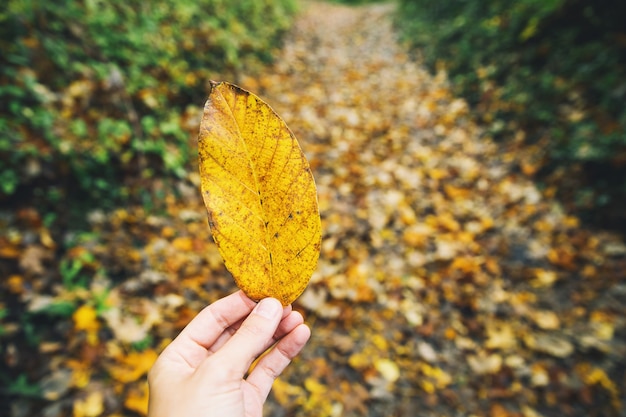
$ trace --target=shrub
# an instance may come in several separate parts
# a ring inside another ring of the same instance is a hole
[[[433,68],[444,63],[456,88],[470,100],[488,121],[497,118],[520,123],[526,127],[544,127],[551,131],[553,157],[578,160],[608,159],[626,148],[626,111],[621,104],[626,100],[626,61],[624,57],[624,35],[621,26],[626,15],[626,6],[620,3],[567,0],[553,0],[547,1],[527,0],[512,3],[498,0],[471,2],[450,0],[436,3],[419,0],[401,0],[399,16],[407,40],[413,45],[422,49],[426,63]]]
[[[546,151],[552,168],[580,164],[588,177],[597,176],[599,166],[610,165],[614,171],[605,175],[620,177],[617,182],[612,178],[611,191],[614,200],[626,197],[626,106],[626,33],[622,27],[626,17],[626,3],[610,0],[595,2],[588,0],[525,0],[514,2],[491,0],[480,2],[445,0],[433,3],[425,0],[399,0],[398,23],[407,42],[422,52],[425,63],[432,69],[443,67],[447,70],[456,91],[465,96],[496,137],[503,138],[512,137],[511,132],[523,128],[528,140],[546,144]],[[604,187],[605,180],[587,185],[593,188]],[[608,200],[597,198],[595,203],[605,204]]]
[[[6,0],[0,8],[0,116],[0,200],[34,198],[48,202],[74,198],[97,200],[99,205],[127,196],[147,179],[156,177],[173,178],[184,175],[184,167],[194,153],[190,146],[196,134],[187,127],[206,98],[208,79],[220,72],[233,72],[253,61],[267,61],[295,11],[294,0],[245,0],[234,2],[223,0],[157,0],[150,2],[119,0],[101,0],[38,2]]]

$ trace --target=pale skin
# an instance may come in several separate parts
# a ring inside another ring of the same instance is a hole
[[[264,299],[257,303],[238,291],[210,305],[200,312],[161,354],[150,371],[148,379],[150,389],[148,417],[172,417],[176,416],[197,417],[227,416],[232,417],[262,417],[262,409],[274,381],[304,346],[310,337],[310,330],[303,322],[303,317],[289,306],[283,307],[278,300],[271,298]],[[249,371],[252,362],[267,351]]]

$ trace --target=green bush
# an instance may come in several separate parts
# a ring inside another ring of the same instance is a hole
[[[332,2],[337,3],[356,6],[361,5],[367,4],[384,2],[386,0],[331,0]]]
[[[196,134],[187,127],[207,97],[207,80],[221,73],[232,73],[252,62],[267,61],[295,11],[295,0],[245,0],[233,2],[225,0],[158,0],[147,2],[120,0],[65,0],[50,2],[7,0],[0,7],[0,181],[0,201],[35,198],[49,202],[64,201],[70,198],[97,200],[100,205],[129,195],[146,179],[155,177],[172,178],[183,175],[185,165],[194,154],[192,144]]]
[[[445,68],[457,93],[466,97],[493,136],[501,140],[516,137],[515,133],[521,130],[529,143],[535,143],[545,151],[545,163],[539,174],[540,179],[556,186],[565,205],[596,224],[614,229],[626,220],[622,204],[626,197],[626,69],[626,3],[618,1],[564,0],[522,0],[514,2],[499,0],[474,1],[446,0],[435,2],[424,0],[399,0],[397,23],[406,42],[420,52],[424,62],[433,70]]]
[[[448,0],[433,2],[425,0],[400,0],[398,19],[406,40],[413,46],[421,48],[426,63],[433,68],[444,64],[457,91],[466,96],[487,122],[502,120],[506,122],[494,125],[496,132],[507,132],[522,126],[536,139],[549,137],[550,157],[564,161],[606,161],[625,156],[626,149],[626,82],[625,35],[622,24],[626,19],[626,3],[621,2],[580,0],[526,0],[514,2],[491,0],[479,2]]]

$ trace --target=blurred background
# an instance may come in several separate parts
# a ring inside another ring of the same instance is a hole
[[[322,256],[308,289],[295,304],[314,331],[308,347],[275,385],[266,408],[267,416],[626,416],[626,244],[626,3],[618,0],[476,1],[315,2],[292,0],[23,1],[5,0],[0,7],[0,417],[143,416],[147,406],[146,374],[159,353],[201,308],[236,289],[211,238],[199,191],[197,133],[210,80],[230,81],[254,92],[274,107],[298,137],[317,181],[323,229]]]

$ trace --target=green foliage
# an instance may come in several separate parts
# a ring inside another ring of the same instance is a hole
[[[549,139],[550,158],[568,163],[572,161],[606,161],[618,163],[626,154],[626,82],[625,35],[622,25],[626,18],[626,2],[594,2],[582,0],[526,0],[514,2],[495,0],[476,2],[449,0],[434,2],[423,0],[400,0],[398,19],[407,41],[422,50],[426,63],[432,68],[445,66],[457,91],[465,95],[487,122],[503,119],[506,123],[492,124],[495,134],[506,133],[521,127],[526,129],[532,139]]]
[[[68,318],[72,316],[76,309],[76,303],[71,301],[65,300],[53,302],[47,306],[37,312],[37,314],[45,315],[48,318]]]
[[[36,399],[41,397],[41,389],[38,384],[29,382],[27,375],[22,373],[16,379],[9,381],[4,381],[6,385],[6,394]]]
[[[337,3],[351,5],[359,5],[384,2],[383,1],[385,0],[332,0],[332,2]]]
[[[0,162],[0,200],[16,195],[64,205],[68,199],[98,201],[99,206],[110,206],[112,201],[137,194],[146,179],[155,177],[174,178],[183,176],[185,164],[192,158],[196,132],[187,127],[194,116],[193,110],[205,102],[207,81],[218,72],[234,72],[253,62],[267,61],[295,11],[294,0],[246,0],[234,2],[223,0],[156,0],[151,2],[86,0],[81,2],[66,0],[51,2],[7,0],[0,7]]]
[[[136,351],[143,351],[153,346],[154,342],[154,337],[150,334],[148,334],[145,338],[137,342],[133,342],[131,345],[132,349]]]
[[[2,323],[3,319],[7,316],[8,312],[8,311],[6,308],[2,307],[0,307],[0,337],[2,337],[5,333],[6,335],[6,330],[3,324]],[[1,349],[0,351],[1,353]]]
[[[68,289],[71,290],[78,288],[87,288],[88,281],[88,277],[81,274],[84,264],[82,260],[74,258],[76,259],[63,259],[59,264],[59,271],[62,278],[63,286]]]

